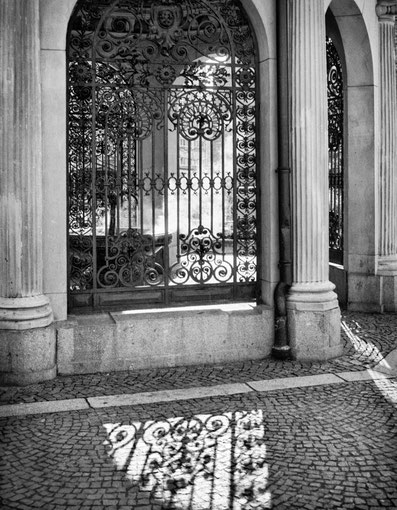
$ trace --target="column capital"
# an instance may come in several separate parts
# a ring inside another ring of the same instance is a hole
[[[395,17],[397,14],[397,0],[378,0],[376,7],[376,13],[380,21],[390,22],[395,23]]]

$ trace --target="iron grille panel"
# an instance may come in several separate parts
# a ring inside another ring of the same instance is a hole
[[[343,156],[344,144],[344,108],[343,85],[343,78],[341,61],[336,49],[331,39],[327,38],[326,44],[327,54],[327,84],[328,106],[328,143],[329,165],[329,245],[330,261],[343,265],[343,242],[344,238],[343,234],[344,212],[344,165]]]
[[[82,0],[77,5],[69,25],[68,56],[69,250],[70,303],[72,307],[101,307],[104,302],[149,302],[167,304],[180,301],[177,295],[186,296],[186,287],[196,289],[199,299],[213,299],[215,286],[228,287],[227,299],[252,299],[256,295],[257,267],[256,93],[257,68],[254,39],[247,19],[238,0],[196,1],[164,0]]]

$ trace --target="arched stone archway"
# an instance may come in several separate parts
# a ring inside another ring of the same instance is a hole
[[[78,371],[119,370],[130,366],[139,367],[167,364],[180,364],[262,357],[270,354],[273,338],[273,291],[278,279],[277,225],[277,179],[274,170],[277,166],[277,142],[275,129],[277,113],[275,9],[273,1],[250,0],[243,4],[255,29],[259,52],[259,70],[260,112],[258,118],[260,124],[261,138],[258,161],[263,201],[260,205],[262,215],[268,219],[261,227],[262,256],[259,271],[262,300],[267,306],[229,312],[190,312],[186,315],[173,311],[173,328],[158,314],[138,318],[136,314],[124,317],[123,326],[134,329],[134,350],[126,335],[118,339],[119,326],[115,328],[113,318],[103,322],[100,335],[92,332],[98,359],[93,358],[92,345],[80,333],[80,325],[84,323],[88,331],[95,330],[95,319],[88,316],[78,318],[67,315],[67,273],[66,142],[66,41],[67,29],[76,1],[67,0],[60,5],[59,0],[41,0],[41,49],[43,116],[43,158],[44,192],[47,199],[44,206],[45,223],[43,234],[45,272],[44,277],[45,292],[52,302],[55,319],[58,323],[58,373],[72,373]],[[157,329],[156,350],[146,340],[153,328]],[[206,337],[211,337],[211,348],[205,347]],[[73,353],[79,350],[79,367]]]
[[[344,227],[345,237],[343,269],[331,268],[331,277],[340,288],[347,283],[347,304],[349,308],[363,310],[375,307],[371,300],[375,298],[374,288],[377,284],[375,275],[377,246],[377,183],[376,170],[378,161],[375,143],[377,130],[376,107],[376,85],[374,63],[374,33],[369,33],[365,19],[356,2],[352,0],[345,1],[332,0],[329,5],[326,17],[328,30],[332,36],[342,60],[345,82],[345,146],[344,157],[345,203],[344,207],[345,219]]]
[[[45,203],[44,208],[44,216],[52,219],[45,223],[43,234],[44,254],[44,264],[47,269],[44,275],[44,292],[50,298],[56,320],[65,320],[67,316],[67,293],[66,194],[66,98],[65,54],[67,30],[70,17],[76,4],[76,0],[67,0],[61,4],[56,0],[41,1],[41,53],[42,75],[43,127],[43,162]],[[276,207],[276,180],[271,169],[276,167],[276,140],[272,127],[276,121],[276,69],[275,24],[271,22],[274,15],[272,1],[251,0],[243,4],[254,27],[258,43],[259,57],[259,88],[261,95],[260,121],[262,136],[259,156],[261,181],[260,185],[264,191],[261,213],[270,220],[263,223],[261,231],[263,260],[260,269],[261,292],[263,301],[271,306],[273,299],[273,291],[277,277],[277,253],[273,250],[277,240]]]

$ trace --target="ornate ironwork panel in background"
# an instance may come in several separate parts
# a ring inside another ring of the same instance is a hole
[[[344,204],[344,181],[343,177],[344,171],[343,157],[344,119],[343,86],[343,79],[341,62],[336,49],[331,39],[327,37],[326,46],[327,50],[328,100],[328,139],[329,143],[328,147],[329,159],[329,241],[330,261],[336,263],[343,264],[343,226],[344,216],[343,212]]]
[[[256,115],[255,101],[257,69],[254,39],[247,19],[238,0],[80,0],[70,21],[68,37],[69,149],[69,261],[70,303],[72,308],[154,303],[165,304],[210,298],[214,300],[251,299],[256,295],[257,252]]]

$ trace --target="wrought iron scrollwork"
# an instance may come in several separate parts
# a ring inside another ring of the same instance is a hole
[[[201,225],[197,228],[193,229],[188,235],[180,234],[181,246],[181,252],[179,256],[179,261],[171,267],[171,273],[170,277],[173,283],[181,284],[189,282],[201,283],[214,282],[225,282],[229,281],[233,274],[233,268],[231,264],[226,258],[225,240],[223,234],[213,235],[209,229]]]
[[[329,165],[329,237],[330,259],[333,262],[342,263],[343,259],[343,201],[344,193],[343,170],[344,105],[343,88],[343,78],[341,61],[337,51],[331,39],[329,37],[326,42],[327,53],[328,115],[328,143]]]
[[[232,114],[230,99],[225,93],[221,94],[213,91],[205,90],[186,90],[182,89],[177,91],[173,95],[171,92],[168,114],[171,121],[179,127],[181,136],[188,140],[194,141],[200,137],[210,141],[218,139],[225,130],[230,126]]]
[[[68,47],[69,107],[69,230],[70,293],[73,307],[74,294],[94,295],[92,306],[100,291],[102,303],[106,292],[130,289],[137,293],[150,287],[164,288],[163,296],[166,301],[170,289],[188,285],[206,287],[212,284],[230,285],[234,288],[233,295],[238,296],[238,284],[250,286],[245,296],[255,296],[257,247],[256,120],[256,57],[254,40],[250,25],[239,0],[79,0],[69,25]]]
[[[136,230],[130,229],[121,232],[118,236],[113,236],[109,238],[109,245],[106,250],[98,241],[97,245],[99,265],[101,267],[98,272],[97,280],[100,287],[105,288],[133,286],[146,284],[149,285],[159,285],[163,280],[163,266],[157,262],[161,256],[158,252],[162,249],[151,236],[142,234]]]

